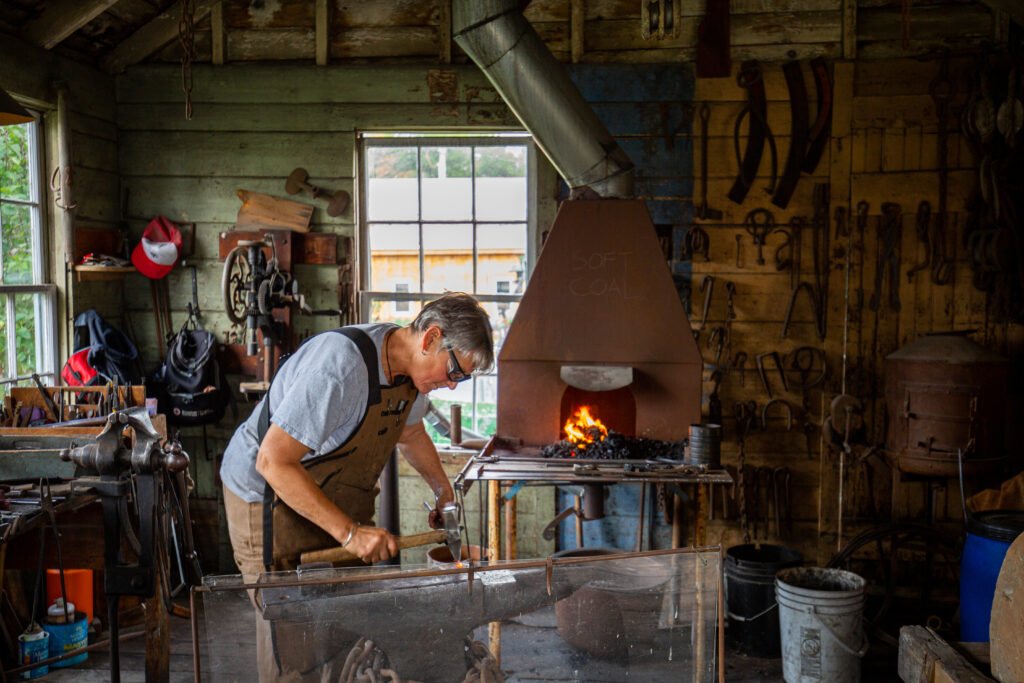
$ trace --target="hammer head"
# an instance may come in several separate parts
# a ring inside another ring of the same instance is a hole
[[[442,507],[441,511],[444,528],[446,536],[446,544],[450,551],[452,556],[453,562],[461,562],[462,542],[458,516],[458,506],[454,503],[447,503]]]

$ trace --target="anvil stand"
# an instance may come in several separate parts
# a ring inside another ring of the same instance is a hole
[[[119,604],[121,596],[154,597],[159,585],[154,559],[156,508],[164,493],[164,471],[179,472],[188,467],[188,456],[178,447],[168,446],[165,452],[159,446],[162,436],[155,431],[144,406],[109,414],[105,428],[92,443],[62,452],[61,459],[74,462],[82,469],[98,473],[99,477],[81,477],[74,480],[73,487],[89,488],[101,498],[104,528],[104,586],[108,602],[108,619],[110,639],[110,683],[120,683],[119,648]],[[139,518],[139,538],[135,537],[128,519],[128,498],[134,477],[134,492]],[[127,539],[137,557],[137,562],[126,562],[121,551],[122,535]],[[132,426],[134,433],[134,445],[129,451],[122,443],[122,433],[126,426]],[[151,679],[149,651],[150,639],[147,635],[147,680]],[[162,632],[166,647],[166,621]]]

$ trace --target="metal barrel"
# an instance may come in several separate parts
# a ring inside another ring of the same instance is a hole
[[[690,424],[688,446],[686,450],[685,462],[689,464],[704,465],[711,469],[716,469],[720,467],[721,440],[721,425],[717,424]]]

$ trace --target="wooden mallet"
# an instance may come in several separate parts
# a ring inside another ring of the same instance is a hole
[[[350,199],[349,193],[343,189],[332,193],[330,191],[308,183],[309,172],[302,168],[295,168],[286,180],[285,189],[288,194],[297,194],[301,189],[311,194],[313,198],[329,197],[326,211],[329,216],[335,217],[341,214],[348,206]]]

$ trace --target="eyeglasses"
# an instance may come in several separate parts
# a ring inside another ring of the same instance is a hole
[[[450,381],[457,383],[462,382],[471,378],[471,375],[463,371],[452,348],[448,348],[449,358],[447,369],[447,376]]]

